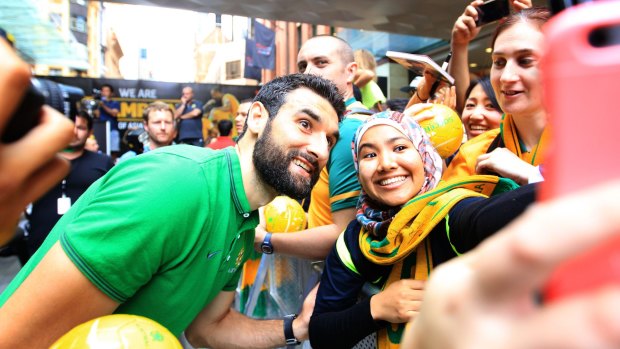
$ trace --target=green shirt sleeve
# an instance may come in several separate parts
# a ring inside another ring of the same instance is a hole
[[[352,116],[348,116],[342,123],[340,130],[340,138],[332,150],[328,164],[330,201],[331,209],[332,212],[356,206],[361,188],[361,186],[358,181],[353,159],[351,148],[351,144],[354,135],[361,121]]]
[[[191,225],[200,220],[201,203],[195,191],[204,186],[203,174],[199,166],[179,158],[169,157],[164,160],[159,156],[140,156],[113,169],[115,175],[106,177],[95,190],[89,193],[88,204],[80,205],[73,221],[66,226],[60,237],[61,245],[69,257],[85,276],[112,299],[122,302],[133,295],[157,273],[167,268],[185,253],[186,233],[193,231]]]

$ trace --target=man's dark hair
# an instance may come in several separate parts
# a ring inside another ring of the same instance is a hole
[[[307,88],[324,98],[330,103],[336,112],[338,117],[338,122],[342,121],[345,109],[344,101],[336,86],[330,81],[319,76],[308,74],[304,74],[296,73],[275,78],[264,85],[253,100],[255,102],[261,102],[269,113],[269,118],[272,119],[276,116],[280,108],[285,102],[287,95],[294,90],[301,88]],[[242,138],[245,132],[245,128],[244,131],[238,138]]]
[[[217,125],[220,136],[229,136],[231,132],[233,124],[232,123],[230,120],[220,120]]]
[[[101,88],[102,90],[104,87],[108,87],[112,93],[114,93],[114,89],[112,85],[106,83],[102,85]]]
[[[70,117],[71,120],[75,123],[77,117],[79,117],[84,118],[87,122],[87,127],[90,132],[93,128],[93,119],[86,111],[82,110],[80,110],[77,114]]]

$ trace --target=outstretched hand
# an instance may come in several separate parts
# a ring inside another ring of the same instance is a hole
[[[432,349],[467,349],[472,348],[497,349],[560,348],[566,349],[589,348],[620,348],[620,287],[617,283],[587,291],[575,296],[563,298],[539,305],[534,296],[543,286],[553,270],[564,261],[620,235],[620,200],[620,180],[614,181],[546,203],[535,204],[520,218],[473,250],[436,268],[428,281],[420,314],[408,327],[401,343],[401,348]]]

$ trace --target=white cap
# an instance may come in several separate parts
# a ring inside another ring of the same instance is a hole
[[[423,78],[423,76],[417,76],[410,82],[409,86],[415,88],[417,88],[418,85]]]

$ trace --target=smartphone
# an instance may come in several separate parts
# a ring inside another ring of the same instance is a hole
[[[620,178],[620,157],[618,153],[618,131],[617,95],[620,88],[620,2],[615,1],[605,2],[601,1],[569,7],[553,17],[545,26],[546,51],[541,59],[541,72],[543,81],[545,105],[549,114],[553,133],[551,148],[545,159],[543,170],[545,180],[541,186],[540,200],[546,200],[613,179]],[[544,301],[550,301],[573,295],[611,283],[620,284],[620,230],[614,238],[560,265],[552,274],[543,290]]]
[[[510,8],[507,0],[490,0],[485,2],[476,8],[478,14],[478,18],[476,21],[476,26],[480,26],[496,21],[509,15],[510,13]]]
[[[10,143],[16,141],[21,138],[39,123],[40,119],[41,108],[45,102],[45,97],[41,92],[32,85],[31,85],[22,99],[18,107],[11,117],[0,139],[2,143]]]
[[[550,9],[554,15],[565,9],[578,4],[592,1],[594,0],[548,0],[548,4]]]

